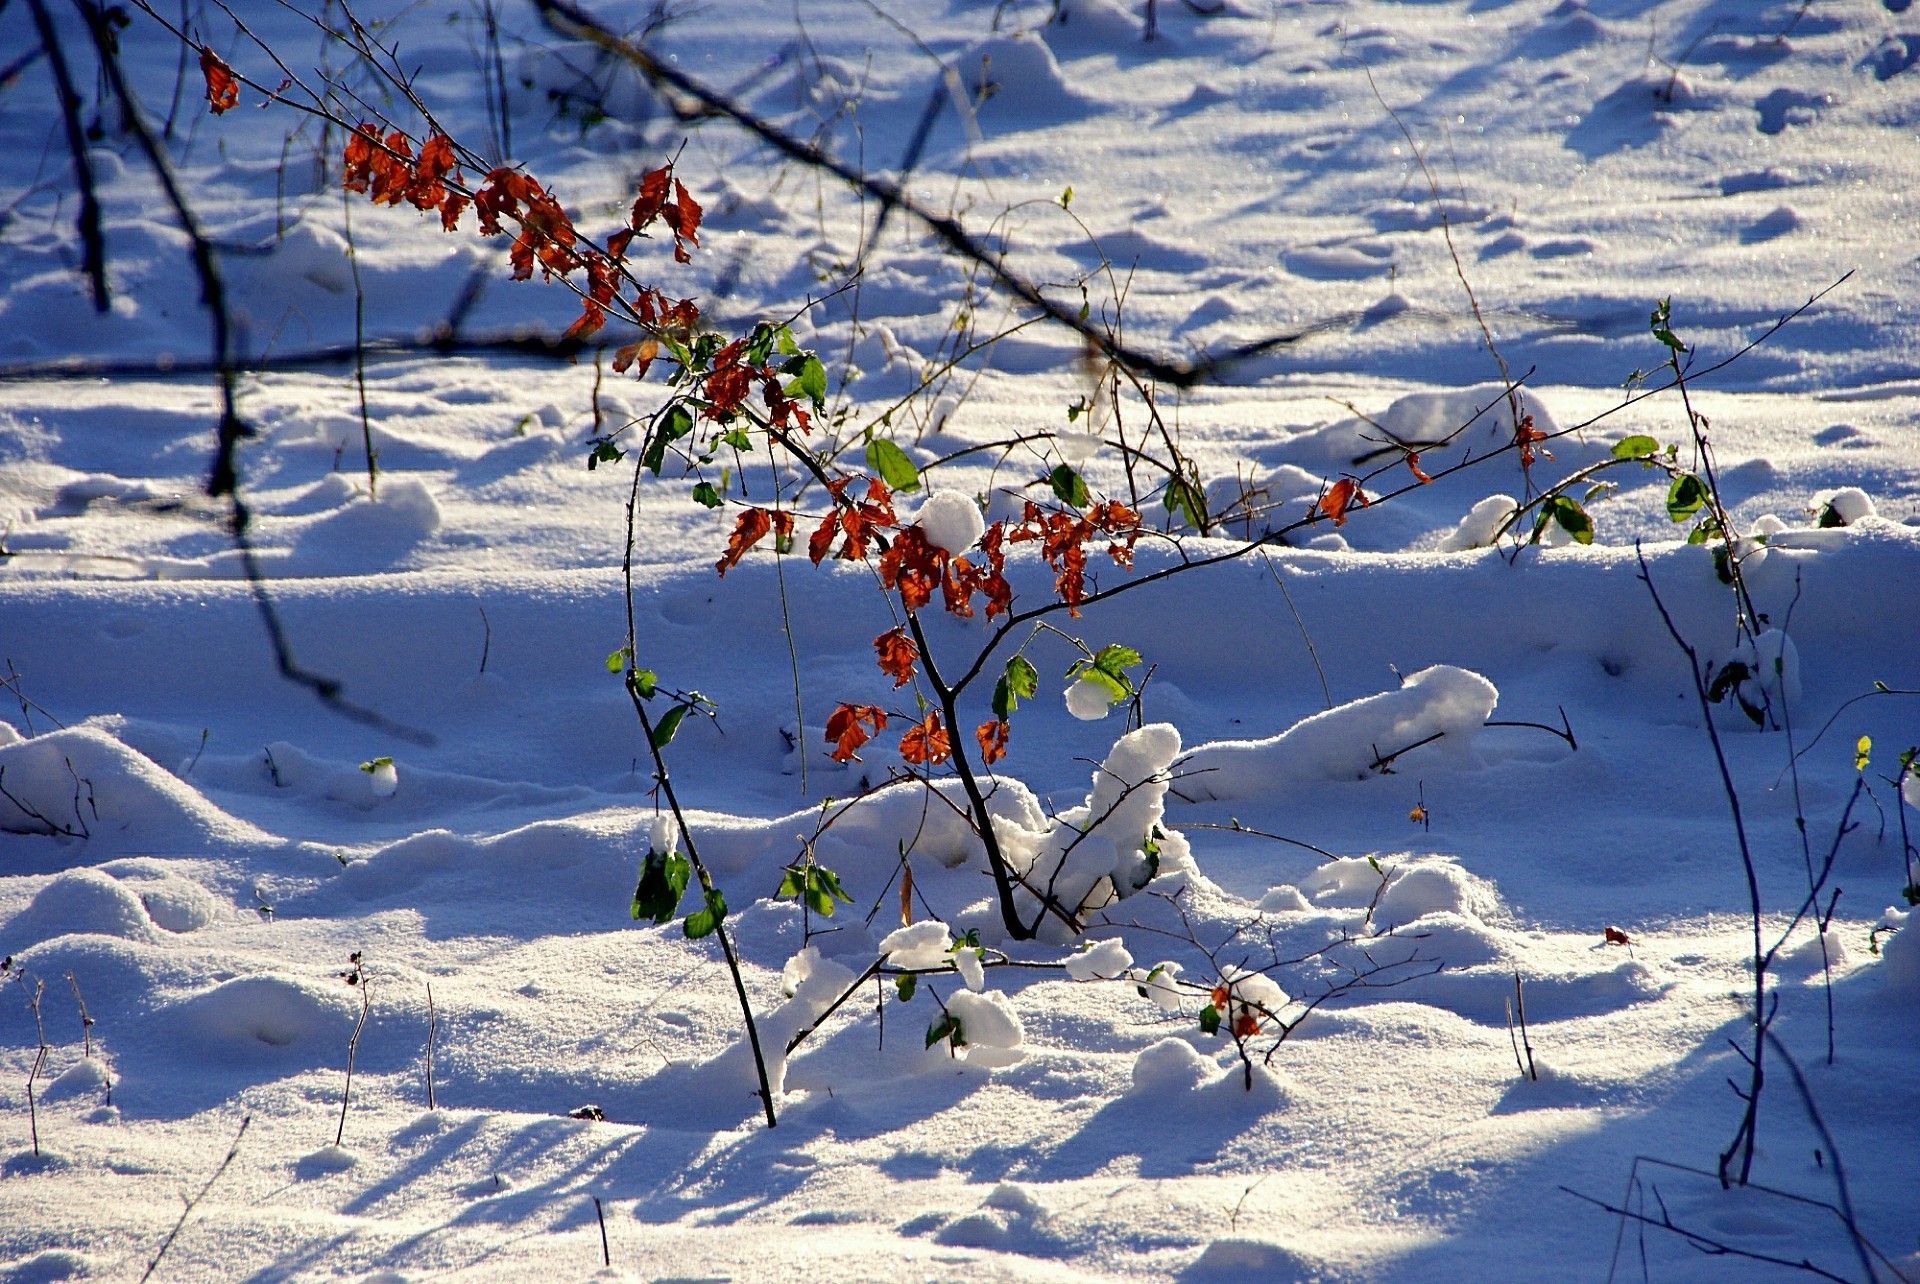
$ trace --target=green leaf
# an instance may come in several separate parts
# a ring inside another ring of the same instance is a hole
[[[1020,700],[1032,698],[1037,693],[1038,673],[1034,666],[1023,657],[1016,654],[1007,664],[993,692],[993,710],[996,718],[1003,722],[1009,720]]]
[[[753,441],[746,431],[736,426],[720,436],[716,441],[737,450],[748,451],[753,450]]]
[[[1869,764],[1872,746],[1871,737],[1863,735],[1859,739],[1856,746],[1855,767],[1857,772],[1863,772]]]
[[[652,670],[637,670],[633,676],[633,686],[642,699],[650,700],[657,691],[657,676]]]
[[[800,872],[790,866],[785,872],[784,876],[775,894],[775,899],[783,899],[796,897],[800,895],[803,884]]]
[[[1742,661],[1730,661],[1715,673],[1708,687],[1708,697],[1711,702],[1718,703],[1722,702],[1741,685],[1754,675],[1751,669]]]
[[[624,451],[607,438],[598,438],[592,443],[594,448],[590,454],[587,463],[588,470],[593,471],[600,462],[614,463],[620,461],[624,456]]]
[[[953,1047],[958,1048],[966,1044],[961,1023],[949,1014],[944,1014],[929,1026],[926,1036],[926,1047],[931,1048],[942,1041],[950,1039]]]
[[[1163,503],[1169,513],[1176,514],[1196,530],[1204,530],[1208,524],[1208,511],[1204,492],[1189,466],[1188,470],[1172,475],[1163,496]]]
[[[666,747],[671,742],[680,726],[690,706],[681,703],[668,710],[654,726],[651,739],[655,749]]]
[[[1130,684],[1122,677],[1118,677],[1083,660],[1077,663],[1068,671],[1066,680],[1070,682],[1084,680],[1094,683],[1106,691],[1110,703],[1118,703],[1131,698],[1133,692]]]
[[[658,421],[658,425],[649,440],[642,456],[642,466],[659,476],[664,466],[666,450],[670,443],[691,433],[693,429],[692,415],[682,403],[675,403]]]
[[[813,876],[816,887],[831,897],[851,905],[854,901],[844,890],[836,873],[826,867],[815,865],[813,869]],[[828,917],[832,915],[831,901],[829,907],[825,912]]]
[[[1553,500],[1552,509],[1554,520],[1580,545],[1592,545],[1594,538],[1593,522],[1580,504],[1565,496],[1558,496]]]
[[[383,767],[392,767],[393,759],[389,756],[383,756],[360,764],[360,770],[370,774]]]
[[[1653,336],[1675,354],[1685,353],[1688,349],[1684,343],[1678,339],[1671,329],[1671,313],[1670,298],[1663,298],[1653,309],[1650,320],[1650,328]]]
[[[684,931],[687,939],[699,939],[711,934],[718,928],[728,911],[722,891],[716,888],[707,892],[705,898],[705,908],[689,916],[684,922]]]
[[[668,922],[676,913],[690,877],[691,867],[686,858],[677,854],[650,850],[645,858],[632,905],[632,916],[636,921],[649,920],[657,924]]]
[[[889,440],[877,437],[869,442],[866,452],[867,465],[894,491],[911,491],[918,488],[920,481],[917,468],[901,449]]]
[[[1143,657],[1138,651],[1118,644],[1109,644],[1101,649],[1095,656],[1094,667],[1114,677],[1125,680],[1124,670],[1143,664]]]
[[[826,371],[818,357],[811,353],[806,353],[802,367],[795,382],[801,392],[819,408],[823,408],[828,394],[828,383]]]
[[[605,661],[605,667],[610,674],[618,675],[623,671],[626,661],[626,650],[622,648],[609,653]]]
[[[917,977],[912,974],[906,974],[896,977],[896,990],[899,1001],[904,1002],[911,1001],[917,989]]]
[[[1715,547],[1712,552],[1716,576],[1724,585],[1732,586],[1735,581],[1733,567],[1728,547],[1723,543]]]
[[[693,488],[692,497],[696,503],[709,509],[720,508],[723,502],[721,496],[712,484],[705,482],[700,482]]]
[[[1687,522],[1705,506],[1708,498],[1707,488],[1700,478],[1690,473],[1684,473],[1675,477],[1669,489],[1666,505],[1670,520],[1677,525]]]
[[[1074,194],[1072,186],[1068,185],[1064,190],[1060,198],[1060,203],[1063,209],[1070,207]]]
[[[1637,434],[1626,437],[1612,448],[1613,457],[1620,460],[1649,459],[1660,450],[1658,441],[1650,436]]]
[[[1204,1034],[1211,1035],[1217,1034],[1222,1021],[1222,1015],[1216,1006],[1209,1004],[1199,1012],[1199,1027]]]
[[[1084,508],[1090,503],[1090,494],[1082,476],[1071,467],[1063,463],[1053,469],[1048,479],[1053,492],[1062,503],[1078,508]]]

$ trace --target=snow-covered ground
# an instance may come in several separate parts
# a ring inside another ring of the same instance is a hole
[[[648,846],[667,843],[646,742],[607,655],[625,646],[628,461],[587,469],[588,439],[659,406],[664,390],[573,362],[413,343],[457,311],[462,337],[564,328],[580,306],[562,287],[509,281],[504,244],[341,194],[318,125],[247,92],[217,119],[177,41],[139,9],[119,38],[133,83],[225,265],[244,352],[242,477],[258,557],[296,658],[385,722],[346,719],[281,677],[208,473],[219,406],[187,243],[96,85],[91,47],[69,6],[47,0],[94,142],[113,310],[96,317],[82,271],[70,157],[31,5],[1,6],[0,185],[0,986],[0,1279],[139,1278],[197,1195],[155,1278],[1113,1279],[1763,1279],[1803,1260],[1842,1279],[1920,1279],[1920,931],[1898,932],[1919,816],[1892,784],[1919,728],[1920,459],[1920,14],[1901,0],[1222,0],[1211,7],[1107,0],[593,6],[677,68],[850,164],[893,176],[930,119],[905,189],[1003,248],[1010,269],[1173,361],[1295,335],[1157,403],[1226,523],[1218,539],[1142,540],[1134,570],[1089,560],[1104,588],[1302,518],[1391,433],[1425,442],[1495,409],[1420,465],[1432,474],[1511,439],[1509,411],[1463,276],[1537,427],[1568,430],[1526,476],[1512,452],[1438,478],[1277,544],[1050,621],[1088,643],[1137,649],[1143,729],[1061,697],[1078,650],[1044,633],[991,805],[1015,868],[1146,882],[1088,917],[1090,941],[1007,939],[977,838],[918,784],[863,793],[902,767],[891,735],[838,764],[821,729],[841,701],[920,716],[874,663],[873,638],[897,623],[869,569],[758,551],[714,574],[739,501],[769,503],[775,477],[750,455],[712,512],[671,475],[638,483],[633,569],[639,663],[714,701],[666,750],[771,1052],[881,958],[960,972],[862,987],[786,1060],[768,1130],[717,945],[629,914]],[[961,348],[1031,316],[912,221],[788,160],[719,119],[679,120],[632,75],[505,3],[496,81],[479,4],[360,6],[446,127],[480,151],[506,146],[592,232],[616,226],[640,175],[670,157],[708,214],[692,264],[639,260],[724,329],[782,317],[826,361],[848,468],[879,418],[916,463],[1014,438],[940,466],[938,484],[1008,516],[1065,460],[1102,496],[1133,495],[1118,442],[1144,439],[1139,395],[1095,409],[1080,338],[1042,321],[937,372]],[[1643,433],[1693,452],[1680,398],[1622,391],[1667,360],[1647,317],[1662,298],[1701,369],[1766,340],[1692,388],[1736,529],[1755,610],[1788,635],[1799,670],[1771,683],[1776,732],[1715,712],[1772,946],[1834,848],[1829,932],[1801,923],[1768,969],[1776,1012],[1751,1187],[1723,1190],[1712,1171],[1741,1121],[1754,949],[1747,874],[1706,721],[1636,560],[1705,662],[1735,654],[1735,597],[1668,514],[1666,474],[1630,465],[1604,473],[1591,545],[1480,548],[1508,506]],[[215,5],[188,5],[194,32],[251,79],[375,84],[293,8],[234,8],[287,62],[284,73]],[[808,843],[852,898],[828,921],[773,893]],[[371,498],[353,362],[297,359],[354,343],[352,236],[370,341],[365,393],[380,477]],[[1200,1027],[1215,982],[1270,1009],[1251,1052]],[[993,626],[927,615],[934,652],[964,669]],[[1020,607],[1048,601],[1053,574],[1027,550],[1008,559]],[[1624,1223],[1594,1201],[1668,1218],[1697,1237]],[[903,849],[920,926],[898,938]],[[969,1038],[925,1047],[943,1004]],[[1518,977],[1535,1077],[1509,1023]],[[1864,1251],[1829,1207],[1851,1201]],[[510,143],[487,103],[504,82]],[[1149,525],[1170,520],[1142,476]]]

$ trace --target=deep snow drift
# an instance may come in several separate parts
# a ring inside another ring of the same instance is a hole
[[[593,9],[683,70],[838,157],[888,175],[1004,250],[1010,268],[1174,360],[1293,335],[1157,405],[1221,523],[1213,538],[1143,539],[1132,571],[1090,557],[1102,588],[1297,522],[1392,440],[1439,445],[1369,490],[1407,493],[1052,622],[1087,644],[1137,649],[1138,713],[1067,671],[1082,654],[1056,634],[1014,637],[1038,671],[986,804],[1011,869],[1063,905],[1034,942],[1008,940],[957,783],[887,785],[915,702],[875,667],[874,637],[897,623],[866,567],[758,551],[716,577],[733,512],[702,507],[673,476],[639,481],[633,565],[639,662],[715,703],[668,747],[690,832],[727,896],[780,1118],[766,1129],[732,984],[715,943],[629,914],[647,851],[675,848],[634,711],[605,660],[625,644],[628,462],[588,469],[589,438],[659,407],[663,387],[537,356],[416,345],[457,312],[463,337],[561,330],[580,306],[562,287],[509,281],[504,244],[342,196],[316,126],[271,106],[207,115],[190,61],[168,144],[224,263],[248,355],[240,468],[259,562],[298,659],[387,722],[343,719],[279,675],[221,505],[203,493],[218,407],[186,244],[110,108],[92,146],[114,305],[90,309],[63,126],[42,56],[0,85],[0,954],[0,1279],[137,1278],[201,1188],[157,1279],[843,1278],[1526,1279],[1755,1279],[1766,1267],[1620,1222],[1592,1200],[1662,1216],[1721,1246],[1862,1279],[1920,1278],[1920,930],[1904,929],[1920,788],[1895,789],[1920,690],[1920,232],[1908,190],[1920,156],[1920,19],[1903,4],[1714,0],[1226,0],[1217,13],[1110,1],[680,6],[609,0]],[[918,511],[933,544],[960,553],[1070,466],[1100,495],[1127,498],[1147,414],[1136,393],[1101,399],[1073,334],[1037,323],[945,364],[1029,315],[925,234],[712,119],[679,120],[631,74],[502,4],[498,79],[476,6],[365,7],[446,126],[481,150],[509,146],[586,228],[616,224],[640,174],[671,156],[708,213],[693,263],[644,262],[724,328],[784,317],[828,365],[846,467],[879,422],[920,468],[946,457]],[[1712,551],[1670,520],[1667,476],[1632,464],[1597,475],[1592,544],[1506,522],[1515,505],[1641,433],[1692,450],[1681,401],[1622,392],[1668,356],[1646,323],[1659,298],[1704,369],[1851,270],[1846,283],[1696,388],[1755,610],[1778,632],[1743,645]],[[1663,606],[1702,658],[1752,675],[1714,712],[1773,945],[1831,847],[1825,938],[1803,921],[1769,967],[1777,1014],[1753,1180],[1728,1192],[1710,1175],[1740,1120],[1754,937],[1734,821],[1686,664],[1640,575],[1640,554]],[[180,45],[138,11],[121,38],[130,79],[158,124],[172,102]],[[255,6],[242,15],[303,76],[324,64],[372,92],[298,13]],[[1462,274],[1539,430],[1557,433],[1529,475],[1506,453],[1513,421]],[[823,729],[840,701],[892,709],[895,732],[837,763]],[[269,87],[283,74],[214,6],[193,9],[196,37]],[[839,875],[831,919],[774,892],[807,857]],[[993,626],[927,613],[929,645],[964,669]],[[723,481],[730,506],[790,485],[760,452]],[[1020,606],[1048,601],[1054,574],[1027,549],[1007,563]],[[365,370],[374,495],[352,360],[357,288],[374,348]],[[0,51],[37,48],[30,7],[0,5]],[[52,4],[69,62],[93,67],[78,21]],[[1866,1256],[1824,1204],[1842,1200],[1842,1171]],[[1149,525],[1175,522],[1142,474]]]

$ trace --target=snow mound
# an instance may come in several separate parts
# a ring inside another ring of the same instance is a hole
[[[1320,1279],[1321,1266],[1312,1259],[1304,1257],[1280,1245],[1246,1238],[1230,1237],[1212,1241],[1183,1274],[1182,1279]]]
[[[1183,837],[1160,828],[1172,764],[1181,749],[1178,731],[1169,724],[1150,724],[1120,737],[1101,765],[1085,803],[1060,813],[1052,826],[1042,832],[1024,831],[1005,835],[1006,856],[1027,887],[1051,888],[1054,906],[1077,919],[1084,913],[1132,895],[1158,876],[1192,871],[1192,859]],[[1042,938],[1058,941],[1077,935],[1054,913],[1043,914],[1032,894],[1020,892],[1024,917],[1042,919]]]
[[[0,1276],[9,1284],[53,1284],[57,1281],[89,1278],[95,1276],[94,1263],[85,1254],[67,1249],[46,1249],[0,1266]]]
[[[0,762],[6,788],[20,803],[0,798],[0,831],[27,834],[47,834],[50,827],[91,835],[90,844],[119,845],[123,833],[137,833],[142,847],[188,849],[212,845],[272,843],[271,836],[215,807],[195,790],[122,742],[109,728],[109,720],[100,720],[45,734],[0,748]]]
[[[87,1057],[81,1060],[54,1078],[41,1089],[40,1101],[53,1102],[98,1094],[110,1093],[116,1079],[100,1059]]]
[[[947,1014],[960,1024],[964,1043],[955,1050],[971,1064],[992,1068],[1011,1065],[1024,1057],[1024,1027],[1005,995],[997,991],[961,991],[946,1001]]]
[[[223,1062],[251,1055],[287,1055],[309,1060],[338,1056],[343,1050],[356,1014],[343,987],[323,989],[311,982],[282,975],[258,974],[233,979],[174,1004],[165,1015],[165,1025],[195,1043],[211,1059]]]
[[[1498,701],[1498,691],[1488,679],[1464,669],[1441,664],[1412,674],[1399,689],[1366,697],[1310,717],[1277,736],[1259,741],[1220,741],[1201,746],[1182,764],[1180,794],[1191,799],[1235,800],[1259,797],[1278,783],[1366,779],[1379,756],[1409,749],[1427,759],[1474,765],[1473,741]]]
[[[63,873],[42,888],[6,929],[9,950],[71,934],[88,933],[139,941],[152,941],[159,935],[142,900],[119,880],[94,868],[80,868]]]
[[[786,1090],[788,1059],[784,1049],[793,1036],[816,1021],[856,978],[853,972],[842,964],[821,958],[811,949],[803,952],[804,965],[792,970],[798,981],[788,1002],[768,1013],[756,1013],[756,1024],[769,1087],[777,1103]],[[760,1085],[751,1046],[744,1033],[716,1057],[692,1069],[691,1083],[702,1102],[735,1118],[754,1108]]]
[[[1170,1037],[1148,1046],[1137,1055],[1132,1072],[1132,1091],[1137,1095],[1152,1097],[1187,1092],[1198,1086],[1211,1072],[1213,1065],[1190,1044],[1180,1038]]]
[[[1406,923],[1433,915],[1452,914],[1484,922],[1499,915],[1502,907],[1493,886],[1450,861],[1424,861],[1392,868],[1375,910],[1376,920],[1384,925]]]
[[[1441,552],[1453,552],[1492,546],[1498,532],[1518,508],[1518,503],[1511,495],[1497,494],[1483,499],[1476,503],[1462,519],[1456,528],[1442,539],[1438,547]]]
[[[1083,105],[1082,95],[1070,85],[1045,42],[1031,32],[995,37],[972,46],[955,60],[971,99],[984,102],[984,111],[997,117],[1001,123],[1027,127],[1079,111]]]

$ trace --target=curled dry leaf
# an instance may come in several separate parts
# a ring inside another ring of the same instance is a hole
[[[879,667],[893,679],[896,687],[905,685],[912,680],[915,663],[920,655],[916,644],[907,636],[903,627],[897,627],[873,639]]]
[[[1321,496],[1316,505],[1316,511],[1330,517],[1336,527],[1344,525],[1350,509],[1367,507],[1370,503],[1357,481],[1352,478],[1341,478]]]
[[[830,717],[826,725],[826,739],[835,746],[829,755],[834,761],[844,763],[856,760],[858,749],[887,726],[888,718],[886,713],[877,707],[841,704]]]
[[[240,83],[230,66],[226,63],[208,47],[202,46],[200,52],[200,62],[205,80],[209,109],[217,116],[237,106]]]

